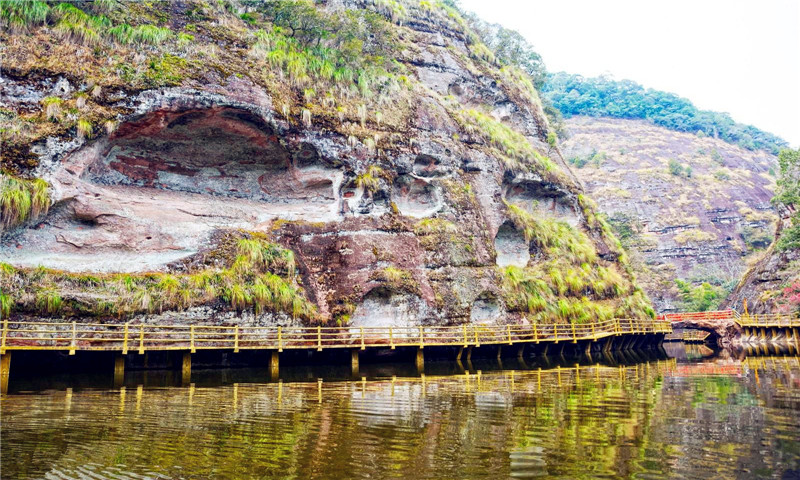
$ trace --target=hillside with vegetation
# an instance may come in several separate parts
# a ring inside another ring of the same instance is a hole
[[[617,81],[607,77],[587,78],[577,75],[560,72],[547,75],[542,87],[543,96],[566,117],[578,115],[627,119],[644,119],[654,124],[672,130],[717,138],[750,150],[765,150],[775,155],[789,144],[783,139],[752,126],[735,122],[727,113],[699,110],[688,100],[672,93],[649,89],[629,80]]]
[[[0,97],[1,182],[0,316],[73,318],[92,317],[111,322],[127,320],[256,324],[397,325],[479,323],[579,323],[615,317],[652,318],[654,313],[646,294],[637,286],[627,255],[564,161],[537,90],[535,73],[519,61],[532,53],[512,48],[520,38],[492,28],[482,30],[449,3],[403,0],[333,2],[233,0],[137,3],[108,0],[57,2],[0,1],[4,85]]]
[[[574,116],[565,120],[569,138],[562,143],[563,152],[576,174],[629,251],[639,282],[653,299],[659,311],[717,309],[744,274],[772,243],[778,217],[770,201],[776,186],[777,158],[764,150],[750,150],[706,135],[670,130],[647,121],[604,117]]]

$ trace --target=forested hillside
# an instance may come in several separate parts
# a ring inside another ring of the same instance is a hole
[[[548,75],[542,87],[543,95],[565,116],[580,115],[632,119],[646,119],[657,125],[673,130],[718,138],[750,150],[763,149],[775,154],[788,143],[776,136],[752,126],[735,122],[727,113],[699,110],[688,100],[672,93],[649,89],[629,80],[617,81],[606,77],[588,78],[561,72]]]

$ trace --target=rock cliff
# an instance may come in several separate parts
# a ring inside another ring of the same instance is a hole
[[[6,49],[0,96],[3,127],[3,222],[0,281],[5,315],[95,317],[108,321],[130,320],[393,325],[476,322],[578,322],[615,316],[652,317],[649,300],[635,284],[625,254],[561,157],[533,86],[521,70],[497,62],[456,10],[444,4],[387,1],[280,2],[269,3],[184,1],[154,4],[81,2],[66,6],[37,2],[44,14],[8,10],[0,38]]]

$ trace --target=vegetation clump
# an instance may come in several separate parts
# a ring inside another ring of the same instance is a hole
[[[564,222],[546,218],[537,218],[523,208],[508,204],[508,214],[515,226],[547,259],[525,268],[510,266],[501,270],[504,298],[510,311],[524,312],[535,322],[559,321],[579,323],[606,320],[616,316],[642,318],[653,318],[654,312],[647,297],[619,272],[617,265],[600,259],[592,242],[586,234]],[[606,232],[611,243],[619,243],[604,220],[592,216],[600,229]],[[620,257],[620,263],[627,265],[625,257]],[[586,203],[586,209],[591,210],[591,206]]]
[[[540,154],[522,134],[501,122],[486,114],[474,109],[464,109],[458,113],[457,118],[467,132],[482,137],[492,146],[498,149],[503,154],[501,157],[509,168],[520,169],[531,167],[541,172],[550,172],[556,169],[555,164],[548,158]]]
[[[282,313],[307,320],[315,319],[316,309],[305,297],[298,283],[293,253],[255,234],[237,234],[242,238],[229,240],[230,250],[224,253],[228,259],[223,267],[203,267],[189,273],[163,273],[157,272],[92,275],[65,272],[42,268],[19,269],[7,264],[0,265],[0,291],[4,292],[3,305],[7,315],[13,311],[24,312],[28,311],[43,312],[51,316],[73,314],[123,318],[138,314],[183,310],[198,306],[227,306],[239,311],[250,310],[257,314],[264,312]]]
[[[49,185],[42,179],[27,180],[0,173],[0,231],[18,226],[28,220],[37,218],[42,215],[46,214],[50,207],[51,201],[48,192]]]

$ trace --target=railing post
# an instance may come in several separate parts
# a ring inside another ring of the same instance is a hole
[[[554,339],[557,343],[558,340],[557,325],[557,323],[554,323],[554,327],[553,332]]]
[[[139,348],[138,353],[140,354],[144,354],[145,349],[144,348],[144,324],[143,322],[140,326],[139,339]]]
[[[76,323],[74,320],[72,323],[72,336],[70,348],[69,353],[69,355],[75,355],[76,351]]]
[[[389,336],[391,349],[395,349],[394,341],[393,336],[393,328],[391,327],[389,327]]]
[[[239,327],[238,325],[234,327],[234,353],[238,353],[239,351]]]
[[[511,345],[512,343],[511,331],[511,327],[510,324],[507,324],[507,330],[508,344]]]
[[[577,339],[576,328],[574,321],[573,321],[571,325],[572,325],[573,341],[573,343],[577,343]]]
[[[321,327],[322,326],[318,325],[317,330],[317,341],[318,339],[317,351],[322,351],[322,346],[321,331]],[[279,334],[280,332],[280,327],[279,329]]]
[[[283,350],[282,328],[282,326],[278,326],[278,333],[277,331],[278,339],[278,352],[282,352]],[[319,333],[320,326],[318,326],[318,350],[321,350],[321,336]]]
[[[421,326],[419,328],[419,336],[420,340],[419,345],[420,349],[424,348],[424,328],[425,327]]]
[[[361,350],[365,350],[365,343],[364,330],[364,326],[360,327],[361,346]]]
[[[466,348],[468,345],[467,332],[467,328],[466,324],[464,324],[462,325],[463,333],[463,339],[464,347]]]
[[[191,324],[190,329],[190,350],[191,354],[196,352],[195,343],[195,326]]]
[[[537,325],[535,322],[533,325],[533,328],[534,340],[537,344],[539,341],[539,337]]]
[[[596,338],[595,323],[593,322],[592,321],[591,326],[592,338],[596,340],[597,336]]]
[[[129,328],[129,322],[126,322],[124,326],[124,335],[123,339],[122,354],[127,356],[128,350]]]
[[[475,342],[475,346],[478,347],[480,346],[479,338],[479,334],[477,329],[473,326],[474,338]]]
[[[3,322],[2,335],[2,339],[0,345],[0,354],[5,354],[6,352],[7,333],[8,331],[8,319],[4,319]]]

